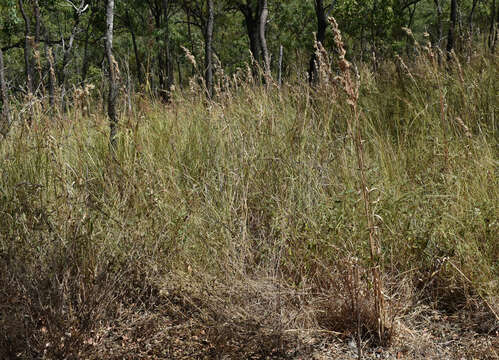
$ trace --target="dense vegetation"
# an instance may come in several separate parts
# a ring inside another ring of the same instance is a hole
[[[339,0],[289,0],[285,1],[249,0],[122,0],[115,1],[114,18],[114,54],[121,72],[123,85],[131,80],[130,88],[166,98],[171,85],[184,87],[195,70],[185,56],[185,48],[204,64],[213,66],[218,62],[229,75],[250,62],[250,49],[254,59],[265,67],[265,52],[268,56],[270,70],[277,80],[281,44],[283,48],[282,67],[285,79],[310,70],[310,61],[314,52],[314,35],[329,51],[334,46],[327,24],[327,15],[335,16],[342,30],[349,58],[354,63],[372,61],[374,67],[397,54],[414,55],[413,41],[402,28],[411,28],[419,42],[423,39],[423,33],[427,32],[433,47],[471,54],[477,47],[495,49],[499,16],[498,0]],[[18,95],[32,93],[39,97],[49,94],[52,80],[60,88],[55,90],[59,106],[66,107],[65,97],[74,98],[74,89],[89,83],[99,84],[107,71],[104,41],[106,34],[106,0],[3,0],[0,4],[0,46],[4,53],[6,69],[11,91]],[[211,49],[207,49],[208,31],[210,8],[213,16]],[[265,7],[268,11],[267,21],[262,23],[262,12]],[[55,75],[49,76],[51,66]]]
[[[495,359],[499,350],[499,211],[497,13],[496,1],[268,1],[263,39],[260,19],[265,1],[117,1],[114,8],[102,1],[25,1],[0,3],[2,12],[0,66],[2,117],[0,148],[0,349],[1,359],[115,359],[280,358],[284,359],[373,357],[420,359],[464,358]],[[105,30],[111,8],[114,12],[114,45]],[[110,119],[118,134],[109,138]],[[278,53],[284,48],[281,77]],[[212,47],[208,32],[213,18]]]

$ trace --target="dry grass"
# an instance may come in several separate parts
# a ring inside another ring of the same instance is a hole
[[[299,83],[276,88],[255,86],[252,76],[236,75],[230,84],[226,75],[214,102],[201,97],[193,81],[192,94],[176,91],[169,106],[143,98],[134,99],[132,115],[122,118],[115,160],[108,154],[107,121],[100,113],[97,99],[84,99],[62,119],[38,112],[30,129],[17,121],[0,149],[0,358],[86,358],[90,359],[155,358],[351,358],[358,353],[351,343],[359,333],[365,357],[408,358],[497,358],[497,323],[491,309],[498,309],[499,204],[496,58],[477,57],[455,69],[441,69],[429,51],[422,49],[419,58],[384,64],[376,76],[360,65],[357,106],[363,120],[351,124],[354,108],[346,104],[352,99],[330,75],[314,89]],[[390,346],[378,349],[376,340],[379,315],[374,310],[372,267],[378,263],[389,326],[392,330]],[[364,182],[370,191],[368,216],[359,190],[358,153],[349,124],[362,135]],[[372,261],[368,230],[377,227],[381,253]],[[13,103],[12,112],[18,120],[21,106]],[[331,67],[339,66],[334,59],[328,59]]]

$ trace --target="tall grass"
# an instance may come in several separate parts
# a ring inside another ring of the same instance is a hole
[[[313,89],[300,83],[284,85],[279,89],[238,82],[231,94],[210,102],[177,90],[169,106],[137,97],[131,116],[122,117],[115,159],[109,153],[106,120],[97,107],[64,120],[39,115],[28,130],[18,122],[0,146],[0,350],[0,357],[66,356],[71,353],[89,357],[96,345],[89,345],[91,335],[145,313],[168,307],[170,316],[190,315],[205,323],[218,352],[231,352],[230,339],[244,335],[251,322],[260,329],[270,329],[282,339],[287,330],[323,329],[343,334],[356,331],[349,309],[353,290],[363,302],[371,282],[352,288],[352,276],[367,277],[350,272],[352,262],[370,269],[369,227],[358,185],[358,165],[354,143],[349,139],[347,125],[353,114],[346,95],[332,81]],[[423,49],[420,57],[405,64],[387,62],[377,75],[360,66],[359,109],[364,115],[361,126],[365,175],[382,253],[378,255],[385,287],[383,297],[395,317],[422,303],[450,312],[470,306],[470,298],[494,311],[499,290],[499,216],[497,59],[478,56],[462,67],[440,68]],[[362,314],[362,334],[366,339],[375,328],[367,303]],[[183,299],[180,312],[172,294]]]

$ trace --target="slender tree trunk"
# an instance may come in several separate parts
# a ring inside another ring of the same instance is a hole
[[[68,69],[67,69],[69,62],[71,58],[71,53],[73,46],[76,34],[77,33],[80,21],[80,15],[75,11],[75,23],[72,30],[67,47],[64,51],[59,80],[62,91],[61,98],[61,104],[63,112],[66,108],[66,81],[68,73],[67,74]]]
[[[283,47],[284,46],[280,45],[279,54],[279,62],[278,77],[278,81],[279,89],[282,85],[282,72],[283,54]]]
[[[165,86],[166,88],[165,81],[165,69],[163,56],[163,52],[159,49],[158,48],[157,59],[158,75],[159,91],[159,95],[164,98],[165,94]]]
[[[493,54],[495,51],[495,47],[497,40],[497,25],[499,22],[499,10],[498,8],[497,15],[497,20],[496,17],[496,0],[491,0],[491,11],[490,26],[488,42],[489,48]]]
[[[214,17],[214,5],[213,0],[207,0],[208,10],[208,20],[206,25],[205,34],[205,80],[209,98],[213,98],[213,52],[212,43],[213,39]]]
[[[192,35],[191,24],[191,20],[190,16],[191,16],[189,7],[186,9],[187,19],[187,25],[189,42],[190,46],[190,50],[191,54],[194,54],[194,43]],[[191,64],[191,76],[194,76],[196,71],[196,70],[193,64]]]
[[[156,55],[157,63],[157,71],[159,87],[159,94],[164,100],[165,96],[165,91],[166,85],[165,78],[166,76],[163,56],[164,56],[162,48],[158,46],[158,51]],[[155,21],[156,33],[155,39],[158,44],[161,42],[160,32],[161,26],[161,8],[153,6],[151,10],[153,11]]]
[[[373,6],[371,16],[371,37],[372,47],[373,67],[373,71],[376,72],[378,67],[377,53],[376,40],[376,20],[377,4],[377,0],[373,0]]]
[[[34,38],[35,44],[38,44],[40,39],[40,27],[41,23],[40,18],[40,10],[38,0],[34,0],[33,2],[35,19],[35,40]]]
[[[143,83],[142,64],[138,53],[138,49],[137,45],[135,32],[133,24],[130,16],[128,12],[128,10],[126,13],[127,23],[131,36],[135,59],[139,84],[142,85]]]
[[[178,83],[181,90],[182,88],[182,80],[181,65],[179,60],[178,57],[176,59],[178,75]]]
[[[0,47],[0,91],[1,111],[0,115],[1,119],[0,128],[0,132],[4,137],[8,134],[10,127],[11,122],[7,91],[6,80],[5,82],[4,70],[3,53]]]
[[[173,60],[171,56],[170,45],[170,39],[169,16],[169,0],[163,0],[163,14],[164,18],[165,38],[164,37],[165,45],[165,49],[166,83],[166,101],[170,101],[171,91],[172,86],[174,82],[173,67]]]
[[[436,11],[436,33],[435,38],[433,42],[433,47],[438,49],[437,50],[437,56],[439,65],[440,65],[442,60],[441,55],[441,44],[443,33],[442,13],[442,9],[441,5],[440,0],[434,0]]]
[[[106,32],[106,52],[109,68],[109,84],[108,107],[108,114],[110,125],[110,135],[109,140],[112,151],[116,151],[116,145],[117,125],[118,121],[116,111],[117,85],[116,63],[113,54],[113,35],[114,13],[114,0],[107,0],[106,19],[106,23],[107,27]]]
[[[267,0],[260,0],[260,13],[259,32],[260,42],[262,50],[262,56],[264,72],[267,79],[271,79],[270,62],[270,57],[267,45],[266,36],[265,31],[266,33],[266,26],[268,15],[268,7]]]
[[[470,39],[472,39],[473,31],[473,17],[476,6],[477,5],[479,0],[473,0],[472,7],[470,13],[468,17],[469,33]]]
[[[41,30],[40,9],[38,0],[33,0],[33,9],[35,20],[35,31],[33,48],[33,52],[35,60],[33,65],[36,69],[36,73],[32,75],[37,79],[33,79],[34,83],[34,89],[40,89],[42,93],[42,98],[44,95],[44,88],[42,83],[43,81],[42,69],[39,49],[40,35]]]
[[[24,6],[23,0],[19,0],[18,2],[21,14],[24,20],[25,25],[24,44],[24,52],[25,70],[26,82],[28,94],[33,94],[33,87],[32,78],[33,80],[32,69],[30,59],[31,48],[30,41],[30,22],[29,18],[26,14]]]
[[[410,18],[409,19],[408,26],[406,26],[410,29],[412,28],[415,14],[416,12],[417,7],[418,3],[414,4],[412,11],[409,7]]]
[[[317,43],[323,45],[324,43],[327,26],[327,22],[325,10],[323,0],[315,0],[314,3],[317,21],[317,32],[316,39]],[[310,60],[308,73],[309,77],[309,82],[315,84],[318,80],[318,66],[317,62],[318,60],[317,55],[315,50],[312,55]]]
[[[450,60],[451,58],[451,53],[454,48],[455,44],[455,30],[457,19],[457,0],[451,0],[450,20],[450,24],[448,33],[447,46],[446,48],[447,52],[447,59]]]

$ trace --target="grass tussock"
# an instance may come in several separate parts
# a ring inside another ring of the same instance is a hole
[[[376,76],[363,67],[356,69],[360,84],[357,107],[361,115],[355,125],[362,136],[364,174],[370,198],[369,216],[376,222],[368,225],[359,185],[357,150],[348,127],[355,111],[333,73],[321,73],[324,79],[314,88],[296,83],[277,89],[238,80],[221,88],[214,102],[177,90],[169,106],[137,97],[131,113],[122,112],[116,157],[109,155],[106,119],[97,106],[76,107],[63,119],[40,112],[29,129],[18,121],[0,147],[0,358],[6,358],[146,358],[216,358],[225,355],[234,358],[290,358],[313,354],[320,339],[338,338],[347,341],[360,332],[362,342],[376,343],[375,299],[372,294],[371,270],[376,264],[384,283],[383,295],[394,348],[432,315],[461,318],[473,332],[492,335],[497,331],[499,258],[498,98],[496,58],[475,56],[468,64],[450,63],[449,68],[440,67],[432,50],[421,46],[419,58],[386,63]],[[369,228],[375,226],[380,252],[373,259],[369,243]],[[484,346],[483,354],[492,354],[495,344]]]

